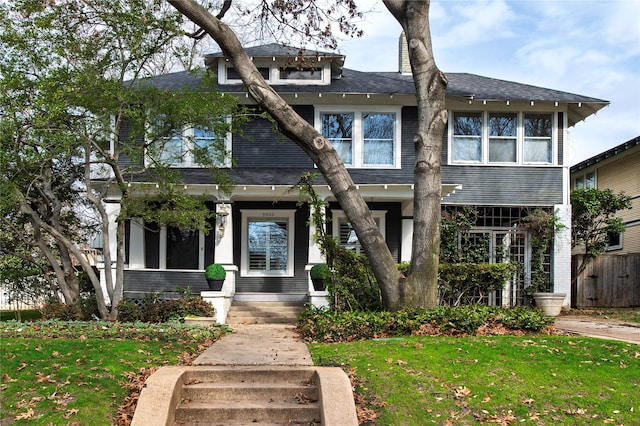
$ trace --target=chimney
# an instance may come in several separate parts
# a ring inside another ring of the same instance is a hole
[[[403,74],[409,74],[412,72],[411,69],[408,50],[408,45],[405,33],[402,32],[399,39],[399,72]]]

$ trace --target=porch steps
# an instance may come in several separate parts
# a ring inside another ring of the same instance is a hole
[[[240,301],[234,300],[227,315],[227,324],[231,326],[235,325],[258,324],[288,324],[295,325],[297,322],[297,315],[304,308],[304,303],[299,301],[282,301],[278,302],[272,301]]]
[[[314,368],[308,367],[293,368],[247,367],[218,368],[211,367],[206,369],[191,371],[187,373],[181,388],[181,399],[176,408],[174,426],[191,425],[207,426],[220,425],[272,425],[295,424],[319,424],[322,415],[319,401],[319,393]]]

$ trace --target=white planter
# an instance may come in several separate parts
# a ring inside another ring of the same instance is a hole
[[[533,293],[533,297],[535,301],[536,306],[542,309],[543,313],[547,316],[555,317],[559,315],[561,311],[565,297],[566,297],[566,293]]]

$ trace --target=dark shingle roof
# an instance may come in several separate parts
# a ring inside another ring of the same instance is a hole
[[[610,158],[627,151],[640,145],[640,136],[636,136],[636,137],[619,145],[609,149],[605,151],[587,159],[575,165],[570,168],[570,172],[574,173],[578,171]]]
[[[525,84],[465,73],[447,73],[448,81],[447,96],[477,100],[498,101],[523,101],[568,103],[568,119],[570,127],[606,106],[609,102],[601,99]],[[394,72],[364,72],[343,68],[342,78],[332,81],[330,85],[272,85],[278,93],[299,93],[376,94],[415,94],[415,87],[411,75]],[[188,71],[155,76],[150,80],[152,85],[160,89],[173,90],[185,87],[196,87],[199,78]],[[245,93],[244,85],[220,85],[219,90],[226,93]]]

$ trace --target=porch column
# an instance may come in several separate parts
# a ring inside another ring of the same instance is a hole
[[[410,262],[412,253],[413,224],[413,202],[402,202],[402,217],[401,251],[400,262]]]
[[[554,292],[559,293],[567,293],[563,305],[563,309],[570,309],[571,301],[571,204],[561,204],[559,205],[554,205],[554,211],[560,222],[565,227],[557,233],[554,240],[553,253],[553,263],[552,278],[554,286]]]
[[[233,228],[233,219],[231,205],[227,203],[216,204],[216,209],[215,236],[216,242],[214,262],[223,265],[233,265],[233,245],[234,241]],[[205,268],[211,263],[210,259],[205,259]]]
[[[129,251],[129,269],[140,269],[145,267],[145,258],[144,235],[144,228],[142,219],[138,218],[130,219]]]
[[[326,262],[326,259],[321,252],[320,247],[315,241],[314,237],[317,229],[313,221],[310,220],[308,242],[308,263],[305,269],[307,276],[309,296],[309,300],[312,305],[317,307],[328,306],[329,304],[327,297],[328,295],[328,291],[315,291],[310,276],[310,270],[313,265]],[[325,220],[324,221],[326,224],[326,212],[324,207],[321,212]],[[310,206],[310,215],[313,215],[314,211],[314,206]]]

